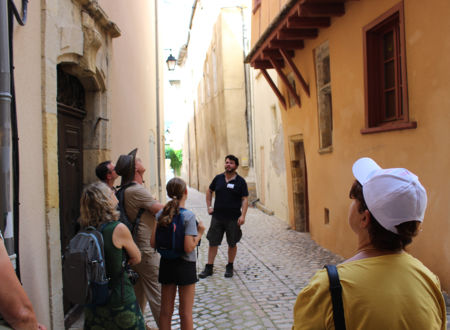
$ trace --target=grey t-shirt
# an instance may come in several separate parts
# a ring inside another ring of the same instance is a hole
[[[182,214],[183,214],[184,223],[185,229],[185,236],[196,236],[198,235],[196,218],[193,212],[189,210],[182,208],[180,208],[184,210]],[[196,261],[196,251],[195,249],[189,253],[185,253],[181,258],[187,261],[194,262]],[[162,212],[162,210],[160,210],[156,215],[156,219],[158,220]]]

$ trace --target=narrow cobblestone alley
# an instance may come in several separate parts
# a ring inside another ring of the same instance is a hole
[[[320,247],[306,234],[290,230],[286,223],[255,208],[249,208],[243,229],[243,237],[238,246],[238,252],[235,264],[235,274],[230,280],[223,277],[227,260],[227,247],[225,239],[219,250],[215,263],[213,276],[201,280],[197,283],[194,307],[194,328],[199,329],[290,329],[292,324],[292,310],[298,293],[308,282],[312,275],[326,263],[339,263],[343,259]],[[195,213],[198,219],[202,220],[208,229],[210,217],[207,213],[204,194],[190,188],[186,207]],[[204,238],[199,249],[199,260],[197,268],[200,272],[206,262],[208,246],[206,238]],[[179,328],[178,310],[174,310],[173,329]],[[153,319],[148,308],[145,313],[147,321]]]

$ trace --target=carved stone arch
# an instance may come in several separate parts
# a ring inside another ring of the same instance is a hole
[[[102,71],[97,68],[96,67],[95,72],[86,71],[81,65],[80,57],[78,55],[71,53],[67,53],[59,56],[58,59],[58,65],[66,72],[78,78],[81,83],[86,91],[95,92],[106,92],[106,78]]]
[[[83,184],[92,182],[96,179],[94,171],[96,165],[102,160],[109,156],[106,150],[110,149],[109,143],[110,129],[110,113],[108,104],[106,78],[97,68],[95,72],[87,71],[82,66],[80,62],[63,62],[58,65],[65,72],[74,76],[80,81],[84,88],[85,92],[85,105],[86,115],[83,121]],[[70,57],[63,53],[59,58],[67,61]]]

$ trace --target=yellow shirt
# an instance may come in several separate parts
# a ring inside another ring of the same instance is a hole
[[[438,278],[417,259],[406,253],[401,253],[363,259],[342,264],[337,266],[341,283],[345,318],[347,329],[381,330],[402,329],[446,329],[446,316],[445,303],[442,295]],[[324,269],[317,272],[306,287],[298,295],[294,308],[294,324],[292,329],[334,329],[332,306],[327,271]]]

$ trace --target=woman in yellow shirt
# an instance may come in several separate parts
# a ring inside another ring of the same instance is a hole
[[[337,266],[342,288],[342,297],[346,329],[385,329],[446,329],[446,316],[445,305],[438,278],[417,259],[406,253],[404,249],[418,232],[424,217],[427,201],[426,191],[419,181],[417,176],[405,169],[383,169],[370,158],[361,158],[353,164],[353,173],[356,179],[352,186],[349,195],[352,200],[347,221],[358,239],[358,250],[354,256]],[[294,320],[293,329],[334,329],[333,313],[328,276],[325,269],[317,272],[308,285],[300,292],[294,307]]]

